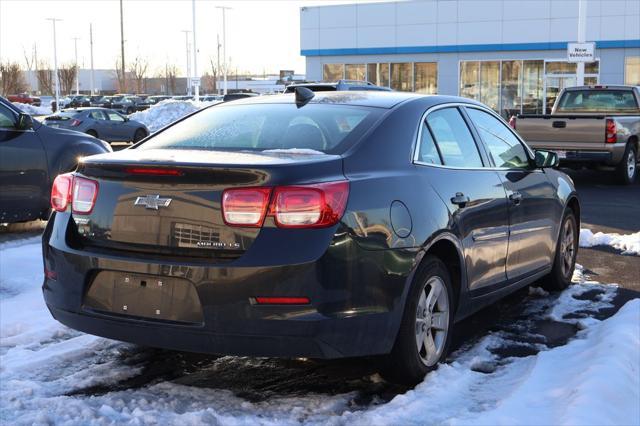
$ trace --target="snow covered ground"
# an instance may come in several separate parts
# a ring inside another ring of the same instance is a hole
[[[41,106],[39,107],[28,104],[21,103],[17,102],[13,102],[13,104],[24,112],[33,115],[47,115],[52,114],[52,110],[50,106]]]
[[[181,424],[226,424],[231,425],[318,424],[341,425],[434,424],[505,425],[518,424],[617,425],[640,424],[640,299],[630,301],[612,317],[601,321],[595,318],[595,311],[610,306],[618,287],[589,281],[579,267],[574,276],[574,285],[559,295],[552,295],[535,288],[514,308],[520,313],[464,344],[451,355],[449,361],[430,374],[416,388],[387,399],[375,396],[363,404],[357,392],[291,392],[250,399],[220,383],[220,371],[225,363],[238,372],[249,388],[252,381],[265,380],[271,389],[278,385],[269,375],[269,361],[227,356],[208,363],[194,363],[195,368],[184,376],[201,376],[200,381],[162,378],[136,385],[134,380],[154,368],[136,359],[140,350],[135,346],[79,333],[62,326],[51,318],[43,302],[40,287],[42,282],[40,241],[38,237],[0,243],[0,424]],[[571,331],[568,342],[550,342],[538,328],[550,323],[559,324]],[[181,369],[181,363],[163,351],[159,361],[176,362],[168,368]],[[520,349],[520,356],[505,355],[504,348]],[[381,380],[376,374],[361,380],[375,384]],[[285,369],[286,362],[276,363],[276,368]]]
[[[210,102],[197,102],[189,100],[185,101],[175,100],[169,99],[152,106],[146,110],[134,113],[129,116],[132,120],[140,121],[145,124],[152,133],[179,119],[200,109],[213,104],[218,103],[218,101]]]
[[[622,254],[632,255],[636,255],[640,256],[640,231],[631,234],[623,235],[615,233],[608,233],[598,232],[594,234],[591,230],[582,228],[580,231],[580,247],[609,246],[622,251]]]

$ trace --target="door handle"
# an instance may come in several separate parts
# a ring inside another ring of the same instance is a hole
[[[470,201],[469,197],[460,192],[457,192],[454,197],[451,198],[451,203],[455,204],[462,208],[464,208]]]
[[[522,194],[516,191],[509,195],[509,199],[511,200],[514,205],[519,205],[521,202],[523,198]]]
[[[554,121],[552,124],[553,127],[556,128],[566,128],[567,124],[565,121]]]

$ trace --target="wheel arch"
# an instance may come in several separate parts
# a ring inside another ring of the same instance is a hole
[[[580,203],[577,196],[573,193],[569,198],[566,204],[565,211],[567,208],[572,210],[574,214],[574,216],[576,220],[576,224],[579,232],[580,228],[581,216],[581,208]]]

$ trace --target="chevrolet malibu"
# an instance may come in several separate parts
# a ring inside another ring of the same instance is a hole
[[[554,291],[570,284],[577,251],[580,206],[572,181],[555,167],[559,161],[552,152],[532,151],[500,117],[480,103],[463,98],[382,92],[314,92],[300,87],[293,94],[251,98],[202,109],[126,150],[83,159],[75,172],[56,177],[50,200],[54,211],[43,236],[45,278],[42,292],[52,315],[63,324],[88,333],[149,346],[197,352],[253,356],[335,358],[380,355],[383,373],[392,381],[414,384],[446,357],[455,323],[502,297],[537,280]]]

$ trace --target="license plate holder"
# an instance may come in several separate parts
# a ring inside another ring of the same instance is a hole
[[[160,278],[139,276],[125,276],[120,279],[115,280],[113,289],[114,311],[124,314],[149,318],[165,319],[171,308],[172,288],[174,284],[170,281],[164,280]]]

